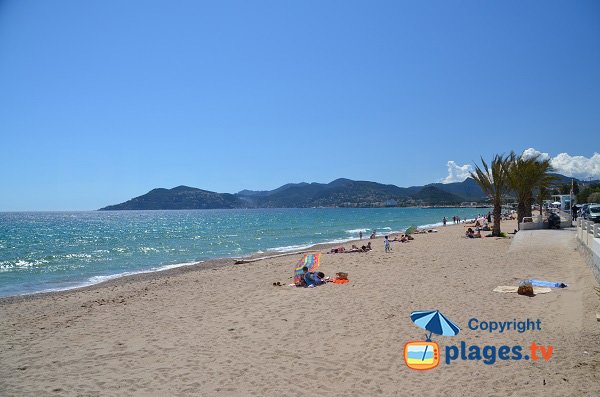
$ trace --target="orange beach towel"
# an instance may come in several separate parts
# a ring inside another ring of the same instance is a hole
[[[338,284],[344,284],[349,282],[351,280],[347,280],[335,279],[330,281],[333,283]]]

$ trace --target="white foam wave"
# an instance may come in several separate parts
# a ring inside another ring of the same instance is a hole
[[[88,259],[92,258],[92,255],[83,253],[79,253],[81,254],[68,254],[64,256],[67,259]]]
[[[276,247],[272,248],[268,248],[267,251],[274,252],[288,252],[300,250],[307,249],[315,245],[316,244],[309,244],[305,245],[295,245]]]
[[[46,289],[31,293],[25,293],[20,295],[27,295],[39,293],[54,292],[64,291],[94,285],[111,280],[133,275],[142,274],[153,273],[172,269],[182,267],[194,265],[198,263],[202,263],[204,261],[199,261],[195,262],[188,262],[166,265],[145,270],[126,272],[108,275],[92,276],[83,282],[63,287]]]
[[[303,250],[308,249],[317,245],[324,244],[344,244],[353,241],[357,240],[355,236],[351,238],[342,238],[324,241],[314,243],[310,244],[300,245],[294,245],[278,247],[270,248],[266,250],[272,252],[289,252]]]
[[[151,247],[141,247],[138,249],[144,253],[155,252],[159,252],[159,250],[155,248]]]
[[[418,229],[426,229],[443,226],[443,222],[437,222],[439,223],[426,224],[417,226]]]
[[[19,259],[15,261],[9,260],[4,261],[0,261],[0,272],[14,271],[16,269],[22,269],[29,268],[45,264],[50,262],[44,259],[28,260]]]
[[[351,234],[357,234],[361,232],[364,233],[368,232],[371,229],[365,228],[361,228],[363,229],[355,229],[347,230],[344,232]]]

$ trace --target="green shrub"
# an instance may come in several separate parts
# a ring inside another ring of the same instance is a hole
[[[593,192],[595,193],[591,193],[588,197],[588,202],[593,203],[600,203],[600,192]]]

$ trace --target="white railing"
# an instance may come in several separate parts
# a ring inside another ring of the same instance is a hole
[[[600,238],[600,224],[596,224],[592,221],[588,221],[580,218],[577,221],[577,235],[579,239],[587,245],[591,244],[590,243],[591,239],[596,238]]]
[[[584,245],[588,249],[591,254],[589,258],[597,281],[600,282],[600,224],[596,224],[593,222],[582,219],[577,219],[577,238],[583,246]]]

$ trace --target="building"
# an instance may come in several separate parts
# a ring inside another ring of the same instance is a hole
[[[559,208],[564,211],[570,211],[571,207],[571,195],[553,195],[551,196],[553,200],[552,205]]]

